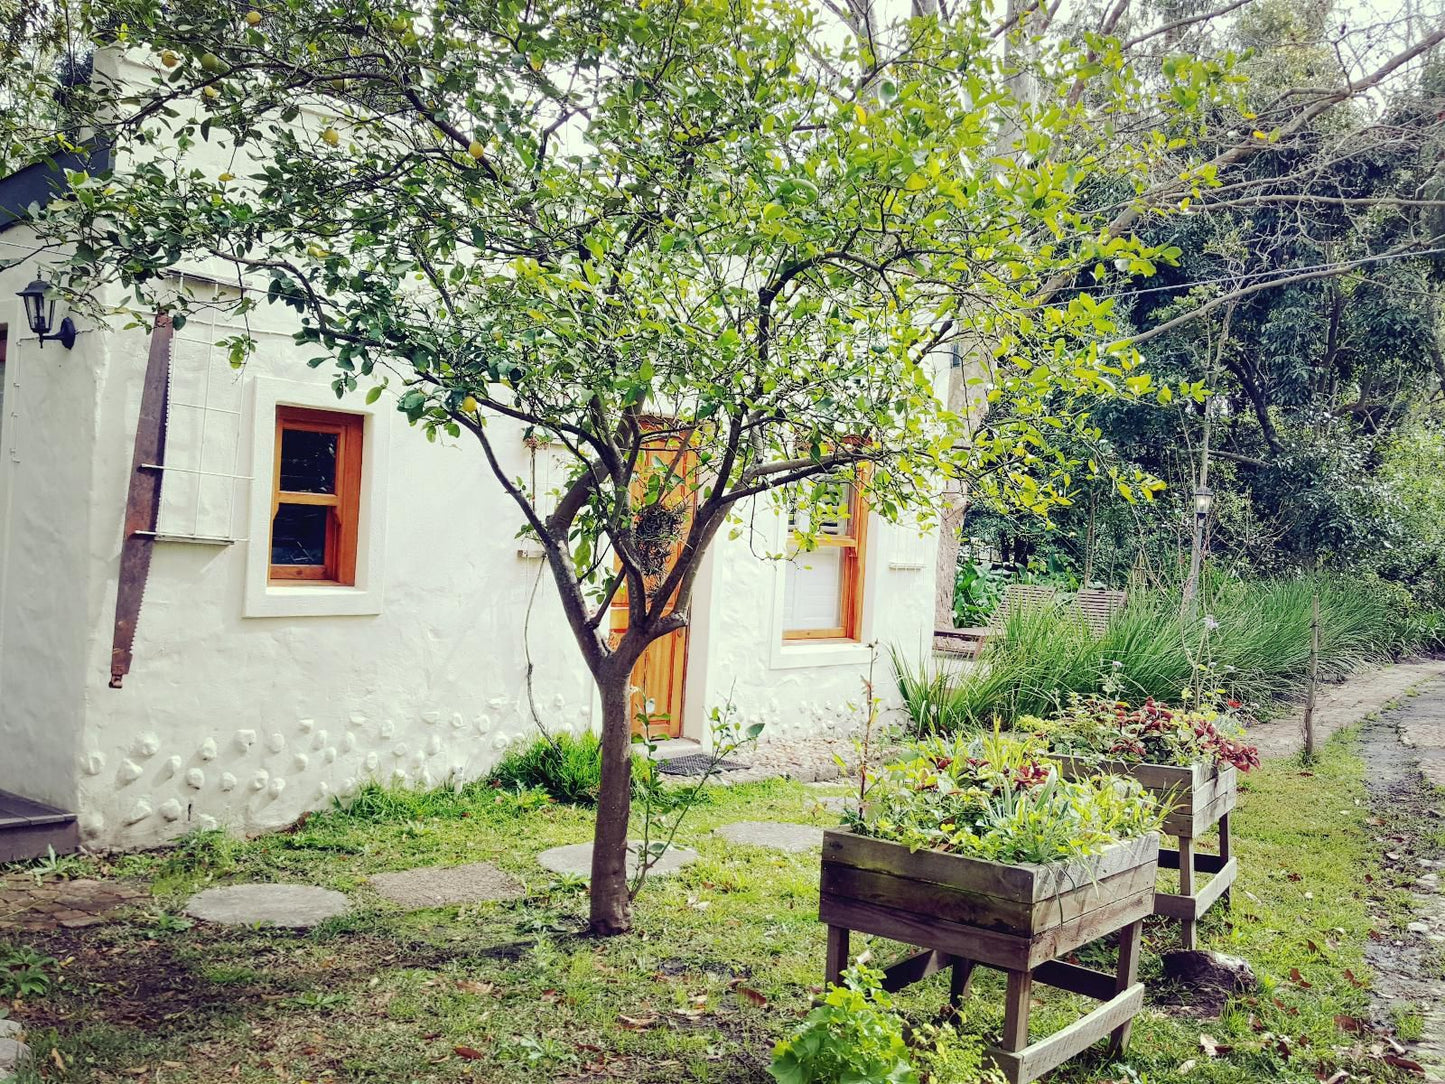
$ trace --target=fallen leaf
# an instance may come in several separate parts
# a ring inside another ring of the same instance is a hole
[[[473,1047],[465,1045],[458,1045],[454,1047],[454,1052],[457,1056],[466,1060],[478,1060],[484,1057],[483,1052]]]
[[[1315,1075],[1324,1084],[1342,1084],[1347,1080],[1351,1079],[1351,1075],[1345,1070],[1338,1070],[1326,1078],[1323,1069]]]
[[[57,1048],[52,1048],[50,1054],[52,1061],[61,1072],[65,1073],[68,1068],[67,1063]]]
[[[1215,1038],[1202,1032],[1199,1036],[1199,1043],[1202,1051],[1208,1058],[1215,1058],[1227,1055],[1232,1052],[1233,1046],[1220,1044]]]
[[[1193,1058],[1182,1063],[1178,1067],[1177,1072],[1181,1075],[1187,1074],[1189,1072],[1195,1067],[1196,1062]]]
[[[1303,880],[1303,876],[1297,872],[1291,872],[1293,871],[1287,873],[1287,880],[1294,882],[1298,882]]]
[[[1339,1014],[1334,1017],[1335,1024],[1344,1031],[1359,1033],[1364,1032],[1368,1030],[1368,1025],[1363,1021],[1357,1018],[1342,1014]]]
[[[1312,984],[1303,978],[1298,968],[1291,968],[1289,973],[1292,982],[1304,989],[1308,989],[1312,988]]]
[[[768,999],[758,991],[746,986],[740,985],[736,987],[736,993],[758,1007],[766,1007],[768,1004]]]
[[[458,989],[464,992],[480,995],[488,995],[494,992],[496,986],[491,983],[481,982],[470,980],[459,980],[456,984]]]
[[[1408,1072],[1424,1076],[1424,1067],[1415,1061],[1395,1054],[1384,1054],[1383,1059],[1385,1063]]]
[[[1366,986],[1366,984],[1355,976],[1352,970],[1348,968],[1344,970],[1344,977],[1350,984],[1358,988]]]
[[[647,1029],[657,1022],[657,1015],[652,1015],[637,1017],[631,1017],[624,1015],[619,1015],[617,1019],[621,1027],[625,1030],[639,1031]]]

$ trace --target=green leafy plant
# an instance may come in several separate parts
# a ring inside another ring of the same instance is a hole
[[[777,1043],[768,1072],[778,1084],[917,1084],[919,1079],[903,1037],[903,1020],[893,1012],[891,998],[881,988],[882,973],[859,963],[845,971],[843,985],[831,985],[821,1004],[812,1010],[792,1038]]]
[[[601,786],[601,744],[596,735],[588,732],[576,737],[567,731],[556,735],[540,737],[530,745],[509,751],[491,771],[487,780],[495,786],[509,790],[540,790],[559,802],[583,806],[595,806]]]
[[[1017,721],[1017,730],[1031,732],[1054,752],[1086,757],[1182,766],[1205,762],[1221,767],[1229,764],[1245,772],[1259,765],[1258,749],[1243,740],[1244,727],[1238,714],[1242,709],[1241,701],[1227,699],[1220,710],[1209,706],[1201,709],[1175,708],[1149,697],[1137,708],[1109,697],[1072,697],[1066,708],[1046,719],[1026,716]]]
[[[0,998],[38,997],[47,994],[53,985],[53,971],[60,963],[53,957],[39,953],[25,946],[0,946]]]
[[[1153,798],[1131,779],[1101,776],[1085,780],[1063,780],[1039,740],[996,733],[964,740],[935,738],[918,745],[915,757],[885,766],[869,786],[865,808],[845,814],[845,820],[856,833],[907,845],[913,850],[931,849],[1001,862],[1046,862],[1094,854],[1116,842],[1157,830],[1164,816]]]
[[[1006,573],[987,564],[968,560],[960,561],[955,582],[953,609],[955,622],[959,627],[978,626],[985,624],[996,608],[1007,581]]]

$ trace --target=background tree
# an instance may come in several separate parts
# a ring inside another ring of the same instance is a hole
[[[182,322],[191,303],[168,286],[169,269],[196,257],[232,265],[246,289],[237,312],[268,302],[292,307],[339,394],[395,392],[399,408],[432,439],[470,437],[542,546],[567,619],[602,700],[603,774],[592,871],[591,927],[601,934],[628,928],[629,678],[647,644],[686,624],[700,561],[720,529],[745,530],[745,502],[800,509],[803,525],[836,500],[835,478],[865,487],[882,515],[928,506],[943,479],[965,477],[975,492],[1037,510],[1061,503],[1084,464],[1064,448],[1095,438],[1087,410],[1102,395],[1171,397],[1176,391],[1135,375],[1132,350],[1115,346],[1114,302],[1045,287],[1106,263],[1114,276],[1146,275],[1178,253],[1108,226],[1122,191],[1139,191],[1160,157],[1177,162],[1203,109],[1227,110],[1236,85],[1228,60],[1176,59],[1148,86],[1107,37],[1042,39],[1026,51],[999,48],[999,35],[1029,33],[1025,24],[992,25],[980,8],[882,26],[869,19],[855,38],[822,29],[805,6],[764,0],[450,0],[417,11],[394,0],[269,0],[250,12],[191,1],[122,0],[92,32],[110,54],[132,47],[157,60],[148,86],[114,82],[106,52],[82,106],[117,161],[106,175],[79,175],[38,225],[46,238],[70,246],[62,278],[78,302],[101,303],[107,281],[122,283],[137,314],[168,308]],[[959,419],[935,393],[935,356],[954,347],[988,352],[997,422],[959,441]],[[497,437],[516,429],[563,449],[571,466],[556,494],[535,493],[502,466]],[[192,149],[203,140],[230,150],[235,164],[219,175],[198,168]],[[626,631],[609,636],[608,611],[625,602]],[[1153,492],[1147,476],[1115,475],[1115,486]],[[1167,147],[1151,134],[1163,118],[1179,137]],[[238,365],[253,344],[242,334],[230,341]],[[1022,64],[1035,95],[1016,94]]]

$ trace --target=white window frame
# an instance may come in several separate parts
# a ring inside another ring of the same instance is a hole
[[[249,389],[252,449],[252,467],[245,583],[244,616],[250,618],[276,617],[374,615],[383,611],[387,501],[384,487],[388,474],[390,427],[395,405],[385,396],[369,406],[358,393],[338,400],[328,383],[309,383],[259,376],[253,378]],[[364,416],[364,426],[355,585],[344,586],[332,584],[278,584],[270,582],[271,486],[274,475],[276,410],[280,405]]]

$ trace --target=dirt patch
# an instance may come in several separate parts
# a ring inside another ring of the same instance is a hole
[[[1384,710],[1390,703],[1404,696],[1412,689],[1445,676],[1445,660],[1431,658],[1410,660],[1356,673],[1340,684],[1320,686],[1316,699],[1315,726],[1317,744],[1322,744],[1335,731],[1354,724],[1367,715]],[[1263,759],[1299,754],[1303,747],[1303,705],[1298,705],[1282,716],[1251,728],[1250,740],[1258,746]]]
[[[1445,987],[1441,974],[1445,959],[1445,897],[1439,893],[1439,880],[1445,873],[1445,820],[1440,809],[1438,791],[1422,772],[1419,752],[1400,740],[1417,713],[1438,711],[1434,698],[1420,705],[1408,704],[1366,725],[1361,734],[1375,843],[1379,848],[1386,881],[1370,899],[1380,911],[1365,954],[1374,972],[1372,1007],[1375,1027],[1429,1068],[1430,1079],[1445,1079],[1440,1063]],[[1402,926],[1384,914],[1389,890],[1413,891],[1415,912]]]

